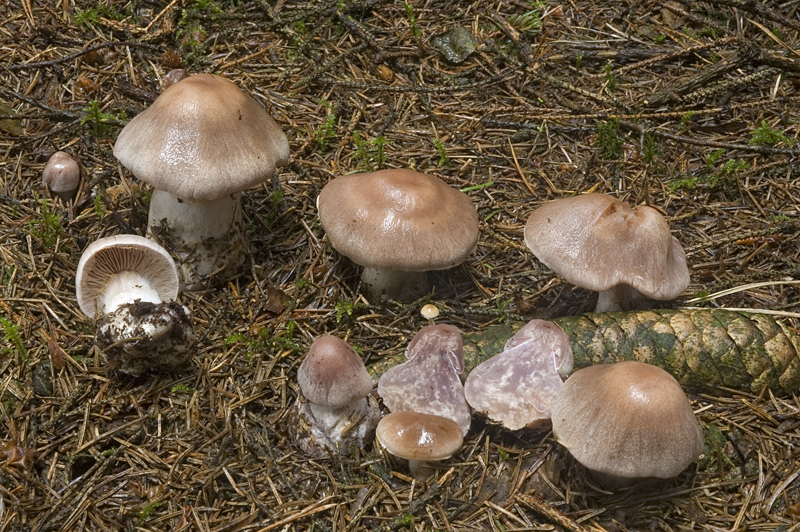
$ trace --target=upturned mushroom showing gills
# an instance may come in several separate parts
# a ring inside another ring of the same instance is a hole
[[[416,479],[423,480],[431,476],[432,470],[427,467],[428,462],[444,460],[449,458],[459,450],[463,444],[463,435],[457,423],[444,417],[416,412],[404,411],[390,414],[381,419],[376,430],[376,437],[382,446],[391,454],[409,461],[410,472]]]
[[[525,228],[525,242],[540,261],[574,285],[600,292],[595,312],[605,312],[646,308],[645,299],[668,300],[679,297],[689,285],[690,279],[684,251],[677,239],[671,235],[669,227],[663,217],[655,209],[645,206],[633,208],[608,195],[591,193],[545,203],[531,214]]]
[[[702,433],[688,400],[678,382],[665,371],[652,365],[634,361],[590,366],[577,371],[568,378],[558,395],[552,409],[553,433],[558,442],[564,446],[576,460],[593,472],[596,479],[605,486],[613,488],[650,478],[668,478],[676,476],[700,456],[702,449]]]
[[[465,398],[463,386],[458,375],[464,370],[462,337],[460,331],[451,325],[442,325],[424,326],[411,342],[407,350],[407,362],[388,369],[378,380],[378,393],[386,406],[392,412],[411,411],[440,416],[456,422],[462,430],[464,436],[468,433],[471,422],[471,414]]]
[[[376,301],[382,296],[407,301],[415,299],[430,291],[426,271],[447,269],[459,265],[476,247],[478,239],[478,220],[475,207],[467,195],[435,177],[405,169],[389,169],[376,172],[339,176],[324,186],[317,200],[320,220],[332,245],[336,250],[364,268],[362,275],[362,286],[368,299]]]
[[[573,359],[568,337],[565,332],[552,322],[540,320],[531,320],[506,343],[504,351],[479,365],[469,373],[464,386],[466,400],[472,408],[487,415],[491,420],[499,422],[510,430],[517,430],[524,427],[539,428],[549,424],[551,407],[562,385],[562,380],[572,371]]]
[[[135,235],[118,235],[100,239],[87,246],[80,259],[76,274],[76,294],[79,306],[88,317],[97,319],[98,327],[96,341],[114,367],[128,374],[139,375],[152,368],[172,370],[188,360],[194,338],[193,323],[187,309],[176,301],[179,285],[177,269],[173,260],[163,248],[151,240]]]
[[[244,262],[247,246],[243,231],[240,192],[270,179],[276,168],[288,162],[289,148],[286,136],[261,105],[228,80],[217,75],[201,74],[188,77],[165,90],[149,108],[132,119],[120,133],[114,148],[114,156],[139,179],[155,187],[150,204],[148,235],[169,249],[177,261],[185,289],[196,290],[206,286],[212,275],[221,278],[235,271]]]
[[[331,455],[349,455],[370,441],[380,418],[380,411],[377,401],[371,394],[373,383],[360,357],[346,342],[334,336],[326,335],[316,339],[299,368],[297,377],[302,396],[295,404],[289,417],[288,432],[299,448],[315,457],[325,457]]]

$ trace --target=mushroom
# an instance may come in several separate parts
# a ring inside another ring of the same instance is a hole
[[[563,381],[572,369],[573,359],[568,337],[564,331],[551,321],[532,320],[508,341],[503,352],[480,364],[470,372],[464,385],[465,398],[471,407],[511,430],[517,430],[525,427],[537,429],[550,421],[550,410]]]
[[[243,263],[247,246],[243,234],[241,191],[270,179],[276,168],[288,162],[289,150],[287,138],[261,105],[228,80],[217,75],[201,74],[188,77],[166,89],[149,108],[132,119],[120,133],[114,148],[114,156],[139,179],[149,183],[155,188],[150,204],[148,235],[169,249],[176,258],[185,288],[191,290],[202,289],[210,275],[231,273]]]
[[[49,190],[57,195],[66,203],[76,195],[80,180],[80,168],[78,164],[68,153],[61,151],[57,151],[49,158],[42,175],[42,183],[49,188]]]
[[[476,247],[478,239],[478,220],[476,210],[468,196],[435,177],[405,169],[389,169],[375,172],[340,176],[329,182],[321,191],[317,203],[321,223],[335,249],[363,267],[362,284],[368,299],[377,300],[383,295],[400,300],[413,300],[429,291],[426,271],[448,269],[461,263]]]
[[[370,440],[380,417],[378,402],[370,393],[374,385],[361,359],[347,343],[335,336],[325,335],[315,340],[298,370],[298,382],[303,397],[298,399],[293,409],[288,429],[296,444],[307,453],[317,457],[325,457],[330,453],[348,455]]]
[[[409,461],[409,469],[415,478],[422,480],[430,476],[431,471],[425,466],[427,462],[447,459],[457,452],[463,444],[463,434],[458,424],[451,420],[440,416],[409,411],[390,413],[380,420],[376,430],[376,436],[381,445],[391,454]]]
[[[163,248],[151,240],[135,235],[118,235],[100,239],[87,246],[79,261],[75,279],[77,301],[81,309],[88,317],[98,319],[97,342],[115,366],[125,373],[139,375],[151,368],[173,369],[187,360],[194,337],[192,321],[186,308],[175,301],[178,293],[178,274],[174,261]]]
[[[388,369],[378,380],[378,392],[387,408],[392,412],[411,411],[440,416],[453,420],[461,427],[464,436],[468,433],[471,422],[470,410],[464,396],[464,389],[458,375],[464,371],[462,334],[455,327],[443,324],[423,327],[407,347],[407,362]]]
[[[552,409],[553,432],[557,441],[565,447],[575,459],[593,472],[598,481],[609,487],[618,487],[646,478],[668,478],[676,476],[701,455],[702,449],[702,433],[688,400],[678,382],[663,369],[636,361],[627,361],[614,364],[589,366],[576,372],[568,378],[558,395]]]
[[[525,242],[541,262],[571,283],[600,293],[595,312],[640,309],[645,298],[668,300],[678,297],[688,286],[690,279],[684,251],[677,239],[671,235],[669,227],[664,219],[655,209],[645,206],[633,208],[608,195],[592,193],[545,203],[531,214],[525,228]]]

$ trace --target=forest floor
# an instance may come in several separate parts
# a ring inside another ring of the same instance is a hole
[[[533,258],[521,239],[528,214],[545,201],[592,191],[660,209],[685,249],[693,282],[673,305],[767,309],[797,331],[800,321],[800,0],[409,1],[159,0],[5,0],[0,6],[0,532],[72,530],[256,531],[275,530],[472,530],[673,531],[800,530],[800,400],[776,392],[711,388],[687,391],[705,433],[705,455],[676,479],[610,492],[598,487],[546,431],[507,431],[476,416],[462,450],[441,465],[428,483],[410,479],[406,465],[371,445],[357,456],[310,460],[285,437],[286,412],[297,396],[296,369],[314,338],[327,333],[347,339],[371,363],[401,352],[423,323],[419,306],[434,301],[443,321],[469,333],[497,323],[590,312],[596,295],[566,283]],[[198,341],[189,364],[175,373],[127,377],[110,369],[94,343],[94,323],[78,309],[73,281],[84,246],[101,236],[145,232],[151,187],[138,182],[111,154],[115,139],[125,123],[152,103],[171,69],[224,75],[263,104],[289,137],[292,160],[270,182],[244,193],[244,213],[252,248],[241,273],[220,286],[180,295],[194,317]],[[435,291],[415,304],[366,301],[359,293],[359,268],[331,249],[317,218],[315,199],[326,182],[346,172],[413,166],[467,192],[478,209],[481,233],[477,249],[461,266],[434,274]],[[68,204],[51,198],[40,182],[45,162],[58,149],[78,159],[84,176],[78,197]]]

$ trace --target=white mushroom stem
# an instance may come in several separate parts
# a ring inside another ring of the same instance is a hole
[[[599,292],[597,304],[594,311],[595,313],[625,311],[647,308],[643,303],[647,301],[646,297],[642,295],[639,291],[628,285],[624,284],[620,284],[608,290]]]
[[[137,273],[129,271],[124,271],[112,276],[104,288],[103,293],[103,306],[102,313],[111,313],[115,311],[122,305],[134,302],[138,300],[143,302],[160,303],[161,299],[156,290],[151,287],[148,281]]]
[[[426,294],[430,289],[426,271],[402,271],[365,267],[362,274],[362,287],[369,300],[376,301],[384,295],[390,299],[405,301],[412,301]]]
[[[205,282],[211,275],[234,270],[243,263],[246,249],[243,232],[241,193],[230,194],[216,200],[206,201],[184,200],[163,191],[155,190],[151,200],[148,224],[148,235],[168,250],[175,260],[182,278],[183,287],[187,290],[198,290],[205,287]]]

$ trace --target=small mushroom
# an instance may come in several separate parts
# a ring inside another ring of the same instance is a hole
[[[357,264],[364,266],[362,285],[369,300],[375,301],[383,295],[400,300],[413,300],[429,291],[426,271],[447,269],[458,265],[476,248],[478,237],[478,220],[476,210],[468,196],[435,177],[405,169],[389,169],[375,172],[340,176],[325,185],[317,200],[320,220],[334,248]]]
[[[139,179],[149,183],[156,189],[151,198],[147,235],[166,246],[177,260],[185,289],[194,290],[204,288],[210,276],[230,274],[244,262],[247,247],[243,231],[241,191],[270,179],[276,168],[288,162],[289,147],[286,135],[258,102],[240,90],[233,82],[217,75],[201,74],[188,77],[167,88],[149,108],[132,119],[120,133],[114,147],[114,156]]]
[[[468,433],[471,422],[471,414],[465,398],[463,386],[458,375],[464,371],[463,353],[463,341],[460,331],[452,326],[443,324],[423,327],[409,344],[407,351],[407,362],[388,369],[378,380],[378,392],[387,408],[392,412],[411,411],[440,416],[453,420],[461,427],[464,436]]]
[[[194,338],[193,324],[187,309],[175,301],[178,293],[178,274],[174,261],[166,251],[153,241],[136,235],[118,235],[100,239],[87,246],[80,259],[76,274],[76,296],[81,309],[88,317],[98,319],[97,343],[106,353],[109,359],[123,372],[138,375],[152,368],[173,369],[186,361]]]
[[[551,321],[532,320],[508,341],[503,352],[482,363],[470,372],[464,385],[465,397],[471,407],[511,430],[517,430],[524,427],[538,428],[549,423],[551,407],[562,385],[562,381],[572,369],[573,361],[572,353],[566,333]]]
[[[409,411],[390,413],[381,419],[376,430],[376,436],[381,445],[391,454],[409,461],[409,469],[414,477],[421,480],[430,477],[431,471],[426,466],[427,462],[443,460],[449,458],[459,450],[463,444],[463,434],[458,424],[451,420],[440,416]]]
[[[306,452],[316,457],[324,457],[330,454],[350,454],[370,440],[380,417],[378,402],[371,394],[373,383],[361,359],[350,345],[337,337],[326,335],[315,340],[298,370],[298,382],[303,398],[299,398],[290,417],[289,431],[297,445]]]
[[[684,251],[677,239],[671,235],[669,227],[661,214],[647,206],[633,208],[608,195],[592,193],[548,202],[534,211],[528,219],[525,229],[525,242],[539,260],[570,283],[592,290],[600,292],[595,312],[603,312],[646,308],[645,299],[668,300],[679,297],[689,285],[690,279]]]
[[[57,195],[66,203],[74,197],[79,187],[80,181],[80,168],[77,162],[68,154],[62,151],[57,151],[49,158],[42,175],[42,183],[49,188],[49,190]]]
[[[646,478],[668,478],[676,476],[701,455],[702,449],[702,433],[688,400],[678,382],[663,369],[636,361],[627,361],[614,364],[589,366],[576,372],[568,378],[558,395],[552,409],[553,432],[558,442],[565,447],[576,460],[592,471],[599,482],[608,487],[620,487]]]

